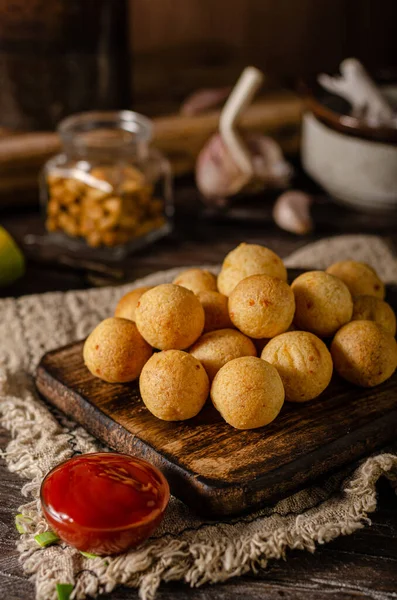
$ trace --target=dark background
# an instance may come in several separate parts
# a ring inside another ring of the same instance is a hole
[[[321,71],[335,71],[342,60],[349,56],[357,56],[373,73],[397,68],[397,2],[393,0],[129,0],[130,25],[130,45],[133,62],[132,87],[137,108],[153,113],[168,111],[188,93],[203,86],[220,86],[233,83],[243,67],[250,63],[256,65],[269,75],[285,84],[291,84],[300,77],[315,74]]]

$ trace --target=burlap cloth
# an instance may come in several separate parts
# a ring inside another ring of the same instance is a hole
[[[394,481],[397,473],[397,453],[393,449],[366,459],[352,472],[352,468],[327,478],[271,507],[245,517],[218,523],[200,519],[178,500],[172,497],[165,521],[152,538],[140,548],[118,556],[102,558],[85,558],[77,551],[63,544],[41,549],[34,540],[34,535],[47,529],[38,501],[40,483],[47,471],[61,461],[79,453],[96,451],[102,447],[84,429],[43,404],[36,395],[31,377],[43,352],[85,337],[99,321],[111,314],[119,297],[134,286],[156,284],[172,280],[177,270],[168,270],[122,287],[37,295],[1,301],[0,348],[0,408],[3,425],[11,431],[12,439],[4,455],[10,470],[29,480],[23,487],[23,494],[30,500],[19,510],[32,519],[29,532],[22,535],[18,545],[24,571],[35,578],[37,600],[56,600],[55,583],[70,583],[74,585],[73,599],[110,591],[118,584],[139,587],[142,599],[152,598],[161,581],[182,580],[192,586],[220,582],[267,565],[268,560],[284,557],[288,549],[315,550],[316,545],[325,543],[341,535],[349,534],[369,523],[368,514],[376,509],[375,483],[382,474]],[[384,242],[373,236],[345,236],[320,241],[297,251],[285,261],[289,267],[325,268],[331,262],[349,257],[371,263],[385,281],[397,281],[397,262]]]

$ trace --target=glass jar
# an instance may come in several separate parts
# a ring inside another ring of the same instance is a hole
[[[41,196],[46,218],[46,229],[68,244],[69,249],[78,249],[84,246],[98,249],[105,248],[118,256],[123,255],[169,233],[171,229],[173,207],[171,173],[168,161],[156,150],[150,147],[152,135],[152,123],[147,117],[131,111],[112,112],[88,112],[69,117],[60,123],[58,130],[63,146],[63,152],[50,159],[44,167],[41,180]]]

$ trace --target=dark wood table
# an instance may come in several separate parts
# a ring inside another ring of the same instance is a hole
[[[269,203],[264,203],[249,222],[240,221],[247,209],[236,207],[230,216],[218,214],[214,220],[204,217],[190,185],[182,186],[179,190],[175,233],[170,238],[115,265],[111,265],[106,273],[99,274],[81,265],[67,266],[58,264],[59,255],[55,252],[27,249],[28,262],[26,276],[0,293],[5,296],[57,290],[75,289],[135,279],[157,270],[190,264],[218,263],[229,250],[241,241],[262,243],[284,256],[306,243],[327,235],[364,232],[382,234],[395,248],[396,218],[360,215],[335,205],[323,198],[315,209],[316,231],[308,237],[298,238],[276,229],[270,219],[271,209]],[[202,600],[254,599],[269,600],[324,600],[332,598],[339,600],[389,600],[397,598],[397,498],[387,482],[382,480],[378,485],[379,509],[372,517],[372,526],[318,548],[314,555],[299,551],[289,552],[288,562],[274,561],[256,576],[246,576],[234,579],[222,585],[191,589],[182,584],[169,584],[162,587],[158,595],[159,600],[189,597]],[[18,535],[14,526],[14,518],[19,505],[25,501],[19,493],[22,483],[17,475],[8,473],[2,460],[0,466],[0,598],[6,600],[26,600],[34,597],[34,586],[24,576],[19,565],[15,545]],[[0,221],[23,246],[26,234],[42,232],[42,219],[37,211],[19,209],[18,213],[0,214]],[[104,599],[119,600],[137,597],[137,592],[120,587]],[[0,429],[0,447],[4,449],[9,439],[8,433]]]

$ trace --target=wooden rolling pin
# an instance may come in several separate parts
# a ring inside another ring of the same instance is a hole
[[[61,150],[60,138],[56,133],[46,132],[17,133],[10,135],[9,131],[0,132],[0,196],[13,194],[13,203],[18,203],[17,194],[27,191],[31,192],[37,188],[37,177],[41,168],[48,158]],[[217,130],[220,111],[217,110],[190,117],[177,114],[154,119],[154,134],[153,145],[163,152],[170,160],[175,175],[181,175],[191,172],[194,168],[196,157],[206,141]],[[258,131],[274,137],[281,145],[285,153],[290,154],[298,153],[299,147],[299,138],[302,103],[301,99],[290,91],[268,92],[265,98],[260,99],[247,110],[241,122],[242,131]]]

